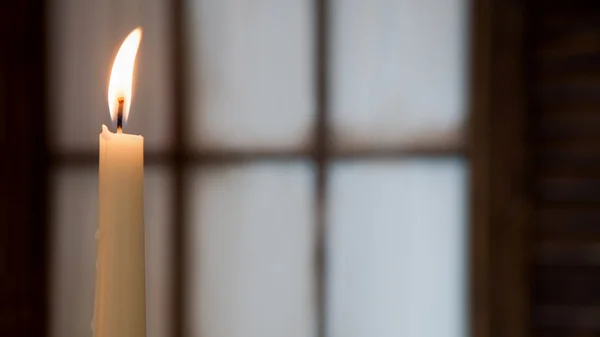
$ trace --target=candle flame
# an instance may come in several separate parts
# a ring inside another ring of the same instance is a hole
[[[126,38],[122,44],[118,52],[113,65],[110,77],[108,92],[108,102],[111,119],[117,121],[119,106],[119,99],[123,99],[123,122],[127,122],[132,99],[132,88],[134,65],[136,56],[142,35],[142,30],[138,27],[131,32]]]

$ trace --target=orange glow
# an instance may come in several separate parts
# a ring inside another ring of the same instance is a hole
[[[124,41],[116,56],[111,72],[108,90],[108,103],[110,111],[111,120],[116,121],[118,116],[119,98],[123,98],[123,121],[127,122],[132,99],[132,88],[134,65],[136,56],[142,35],[142,30],[138,27],[130,33]]]

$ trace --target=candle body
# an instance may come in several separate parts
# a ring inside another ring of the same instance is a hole
[[[95,337],[146,337],[145,288],[145,256],[143,206],[143,136],[110,133],[104,125],[100,138],[99,195],[96,277],[96,288],[93,327]]]

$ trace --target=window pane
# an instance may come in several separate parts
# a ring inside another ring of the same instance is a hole
[[[361,148],[435,146],[454,146],[461,141],[466,97],[466,36],[467,0],[332,0],[332,28],[330,58],[332,70],[331,84],[334,137],[337,147]]]
[[[189,133],[195,146],[223,148],[250,149],[277,149],[297,147],[307,142],[312,121],[314,106],[312,91],[312,9],[310,1],[296,0],[285,1],[273,0],[246,1],[242,0],[188,0],[188,32],[191,44],[188,67],[190,71],[189,84],[192,116]]]
[[[51,111],[50,120],[53,125],[52,144],[58,151],[82,151],[98,148],[98,137],[102,124],[111,125],[108,109],[107,94],[109,74],[118,49],[125,38],[137,25],[143,27],[143,36],[136,62],[136,75],[130,117],[125,129],[127,133],[144,135],[147,150],[165,149],[169,145],[172,87],[169,73],[171,44],[168,18],[170,0],[129,0],[119,1],[87,0],[56,0],[49,8],[49,35],[50,71],[48,84],[50,93]]]
[[[258,164],[235,166],[217,166],[200,169],[190,174],[191,192],[188,208],[191,212],[188,244],[190,256],[188,291],[191,300],[188,304],[187,317],[189,336],[220,337],[315,337],[315,320],[313,312],[314,281],[313,268],[313,169],[306,164],[291,164]]]
[[[97,195],[98,169],[61,168],[52,176],[52,211],[53,215],[51,277],[51,336],[57,337],[72,336],[92,336],[91,325],[94,303],[96,247],[95,233],[97,228]],[[148,337],[169,337],[170,309],[170,237],[169,224],[170,216],[168,198],[170,194],[170,181],[165,169],[145,169],[145,218],[146,238],[147,316]]]
[[[465,250],[465,175],[463,162],[458,160],[413,160],[411,161],[345,164],[339,163],[333,167],[329,202],[328,263],[328,335],[332,337],[440,337],[466,337],[465,286],[466,259]]]

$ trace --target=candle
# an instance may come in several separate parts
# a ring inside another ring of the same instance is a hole
[[[145,288],[145,262],[143,200],[143,136],[124,134],[122,129],[128,118],[132,95],[133,66],[141,38],[141,29],[137,28],[125,39],[116,57],[111,74],[108,93],[108,101],[111,118],[117,122],[117,132],[112,134],[104,124],[99,139],[100,143],[99,164],[99,189],[96,278],[96,286],[94,316],[92,326],[95,337],[146,337]]]

